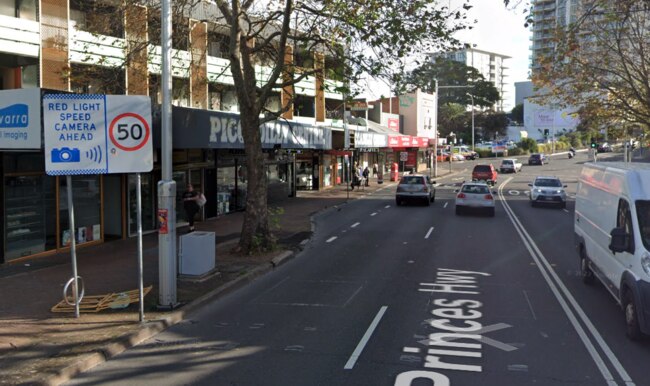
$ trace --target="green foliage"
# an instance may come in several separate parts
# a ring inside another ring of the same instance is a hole
[[[466,129],[468,115],[464,106],[456,103],[447,103],[439,107],[438,129],[442,137],[448,136],[450,132],[460,133],[462,131]]]
[[[471,106],[472,100],[467,94],[473,94],[475,106],[487,108],[498,102],[501,96],[492,82],[486,81],[478,70],[463,63],[442,58],[436,58],[435,62],[427,62],[407,74],[400,92],[412,92],[418,88],[427,93],[433,94],[435,90],[435,78],[439,82],[439,105],[450,103]],[[445,86],[467,86],[455,88],[445,88]]]
[[[523,139],[519,142],[518,147],[522,148],[522,150],[532,153],[538,152],[538,145],[536,141],[534,139],[530,138],[521,138]]]
[[[515,147],[511,149],[508,149],[508,156],[514,156],[526,154],[526,151],[523,149],[519,147]]]
[[[512,119],[518,123],[523,125],[524,119],[524,113],[523,104],[518,104],[512,109],[511,114],[511,119]]]
[[[489,112],[484,112],[475,117],[475,127],[481,127],[483,135],[488,138],[494,138],[503,135],[507,129],[508,121],[506,114],[501,112],[496,112],[487,111]]]

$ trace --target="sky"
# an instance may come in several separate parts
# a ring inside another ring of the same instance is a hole
[[[528,78],[530,35],[530,31],[524,27],[523,7],[513,10],[506,9],[502,0],[471,0],[472,9],[468,13],[468,20],[477,22],[471,30],[462,31],[455,36],[463,42],[471,44],[476,49],[493,52],[512,57],[504,62],[508,68],[507,72],[508,76],[506,90],[504,94],[504,111],[509,112],[514,106],[515,94],[514,83],[524,81]],[[377,99],[383,95],[388,95],[388,87],[384,84],[379,83],[372,86],[368,92],[367,97],[372,100]],[[462,0],[448,0],[450,8],[462,4]]]

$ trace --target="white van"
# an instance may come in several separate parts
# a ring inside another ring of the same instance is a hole
[[[601,281],[623,308],[626,324],[628,337],[635,340],[650,332],[650,164],[613,162],[585,163],[580,175],[576,197],[574,229],[583,281],[588,284],[593,283],[595,276]]]

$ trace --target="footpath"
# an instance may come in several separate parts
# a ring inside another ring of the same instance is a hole
[[[278,228],[274,232],[279,240],[280,249],[264,255],[242,256],[232,252],[239,239],[244,212],[233,213],[196,224],[197,231],[216,232],[216,272],[203,280],[177,279],[177,295],[180,306],[170,311],[158,310],[158,233],[143,236],[144,286],[154,286],[145,299],[145,322],[139,322],[139,305],[135,303],[124,309],[109,309],[96,313],[82,313],[78,319],[71,313],[51,313],[51,308],[62,300],[64,284],[72,277],[71,259],[69,252],[8,263],[0,266],[0,385],[57,385],[156,334],[168,327],[183,320],[186,314],[268,272],[301,250],[313,233],[312,216],[324,210],[340,208],[350,201],[375,193],[381,188],[390,193],[396,182],[385,181],[381,185],[372,177],[369,186],[348,191],[345,187],[335,187],[319,191],[305,191],[274,206],[283,209],[277,220]],[[85,296],[125,292],[138,289],[137,239],[131,238],[77,249],[78,273],[85,281]],[[177,232],[179,236],[187,233],[187,227],[181,227]],[[449,174],[449,170],[439,170],[439,178]]]

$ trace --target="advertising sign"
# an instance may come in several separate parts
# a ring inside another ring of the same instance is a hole
[[[151,125],[151,110],[150,99],[145,96],[58,94],[50,94],[43,97],[43,118],[45,146],[45,158],[46,174],[53,175],[101,174],[116,173],[149,172],[153,167],[153,157]]]
[[[40,133],[41,123],[40,96],[40,89],[36,88],[26,89],[0,90],[0,149],[41,149],[41,137]]]

